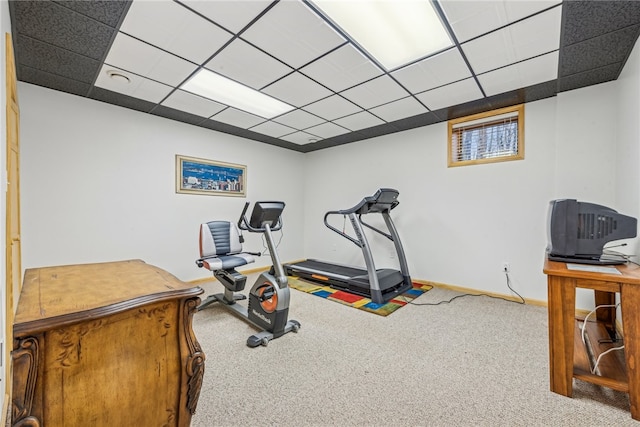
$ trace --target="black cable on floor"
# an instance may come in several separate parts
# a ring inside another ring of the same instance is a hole
[[[420,306],[432,306],[450,303],[456,299],[464,297],[473,296],[485,296],[491,298],[502,300],[519,304],[525,304],[525,299],[517,292],[512,288],[510,278],[508,272],[505,271],[507,286],[511,292],[515,293],[520,299],[520,301],[516,301],[509,299],[492,295],[482,293],[480,294],[464,294],[455,296],[449,300],[445,300],[435,303],[417,303],[410,301],[405,301],[409,304]]]

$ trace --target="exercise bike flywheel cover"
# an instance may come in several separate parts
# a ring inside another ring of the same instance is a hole
[[[264,311],[269,313],[274,312],[277,306],[278,298],[276,291],[275,293],[272,285],[267,282],[262,286],[257,289],[256,293],[258,298],[260,302],[260,305]],[[263,295],[267,290],[271,291],[274,294],[269,298],[264,298]]]

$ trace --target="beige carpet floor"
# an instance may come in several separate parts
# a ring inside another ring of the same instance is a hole
[[[255,329],[216,304],[194,315],[194,330],[207,358],[203,385],[197,410],[191,423],[195,427],[230,426],[640,426],[630,417],[628,395],[575,380],[573,399],[549,392],[547,308],[519,304],[483,297],[458,298],[453,303],[434,306],[408,305],[385,318],[291,289],[290,317],[303,325],[298,333],[291,333],[270,342],[267,347],[248,348],[245,343]],[[446,300],[458,294],[448,290],[435,288],[415,300],[416,304]],[[213,281],[202,285],[206,295],[222,291],[222,286]],[[245,293],[254,281],[250,275]]]

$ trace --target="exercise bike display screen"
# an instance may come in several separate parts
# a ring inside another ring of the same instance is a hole
[[[269,224],[270,228],[276,227],[285,206],[284,202],[256,202],[250,220],[250,226],[258,229],[263,228],[265,224]]]

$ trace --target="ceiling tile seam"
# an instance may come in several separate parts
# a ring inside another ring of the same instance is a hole
[[[632,37],[635,43],[637,41],[640,34],[640,24],[636,23],[614,31],[603,33],[597,36],[588,38],[575,43],[570,44],[562,46],[564,48],[570,48],[577,45],[587,42],[595,40],[602,37],[610,36],[613,34],[630,29],[636,26],[636,34]],[[632,51],[628,51],[623,62],[625,64],[628,58]],[[624,39],[628,39],[626,36]]]
[[[434,56],[450,49],[451,47],[443,49],[437,52],[430,54],[411,62],[411,63],[402,65],[390,70],[388,70],[384,67],[358,43],[347,34],[335,23],[321,12],[307,0],[303,0],[304,3],[339,34],[358,51],[382,72],[382,74],[337,92],[327,88],[338,95],[353,103],[364,110],[369,112],[378,118],[388,123],[387,121],[370,112],[369,109],[363,107],[348,99],[341,95],[344,92],[353,88],[367,83],[384,75],[389,77],[406,92],[409,97],[412,97],[425,108],[429,111],[431,111],[428,107],[394,77],[391,73],[394,72],[430,57]],[[371,108],[379,107],[386,104],[384,103]],[[310,65],[305,63],[305,66]]]
[[[187,5],[178,0],[173,0],[174,2],[218,27],[219,28],[237,37],[243,33],[257,21],[265,15],[277,2],[273,2],[268,5],[264,10],[255,17],[250,22],[237,32],[235,32],[227,28],[203,14]]]
[[[302,69],[346,45],[350,43],[348,40],[336,47],[317,57],[297,68],[291,65],[284,62],[278,58],[272,56],[272,55],[251,43],[244,39],[242,40],[285,65],[291,69],[292,71],[263,86],[259,90],[261,91],[268,88],[268,87],[277,83],[296,72],[304,76],[318,84],[322,86],[334,94],[336,94],[335,91],[327,87],[323,84],[317,81],[303,72]],[[313,103],[331,96],[332,95],[328,95],[328,96],[312,102]],[[301,106],[296,108],[302,108]]]
[[[539,11],[535,12],[530,15],[521,18],[486,32],[471,38],[462,42],[462,44],[465,44],[498,31],[502,30],[506,28],[524,21],[546,12],[553,9],[557,7],[561,7],[563,2],[559,2],[559,3],[548,7]],[[561,22],[561,27],[564,28],[564,22]]]
[[[454,81],[437,86],[431,87],[433,88],[426,89],[422,91],[416,92],[415,95],[421,95],[434,90],[443,88],[469,79],[473,77],[472,76],[468,76]],[[430,109],[431,112],[436,111],[438,110],[434,110]]]
[[[415,94],[410,91],[399,81],[393,75],[389,74],[389,76],[396,84],[404,89],[409,95],[408,97],[411,97],[430,112],[432,111],[429,107],[418,98],[417,98],[416,94]],[[401,100],[407,98],[406,96],[405,98],[401,98],[394,101],[390,101],[389,103]],[[375,108],[377,107],[373,107],[371,108]]]
[[[486,98],[487,96],[475,72],[463,50],[459,41],[445,14],[438,1],[439,0],[434,0],[433,5],[435,10],[449,34],[453,42],[459,53],[462,57],[477,85],[481,92],[483,97]]]
[[[104,64],[105,61],[109,53],[121,26],[124,21],[132,3],[132,1],[126,3],[126,5],[122,12],[117,24],[116,27],[113,27],[114,30],[110,40],[104,51],[105,52],[103,56],[100,61],[100,64]],[[100,66],[97,70],[89,89],[87,92],[86,97],[91,97],[96,82],[99,76],[102,67]]]
[[[212,60],[231,44],[234,41],[239,39],[284,65],[293,70],[280,78],[258,89],[260,91],[279,80],[295,72],[295,68],[249,41],[241,37],[242,34],[266,14],[271,9],[277,4],[279,0],[272,2],[259,14],[255,17],[246,25],[242,29],[236,33],[223,27],[223,26],[203,15],[177,0],[173,0],[173,1],[202,17],[231,34],[232,38],[229,40],[220,48],[200,64],[196,72],[203,68],[220,75],[221,74],[205,66]],[[252,89],[251,87],[243,83],[225,76],[222,76]],[[179,87],[187,81],[193,74],[178,86]]]
[[[58,74],[53,73],[47,70],[43,70],[29,65],[24,64],[20,64],[16,63],[16,72],[19,68],[23,68],[37,71],[37,72],[63,79],[69,82],[82,85],[91,86],[91,83],[88,83],[77,80]],[[21,78],[17,81],[28,82]],[[37,85],[42,86],[41,84],[37,83],[32,83]],[[74,95],[79,96],[81,95],[74,94]],[[84,97],[86,95],[82,95]]]
[[[517,61],[508,64],[492,69],[485,71],[481,73],[477,74],[477,76],[480,76],[502,69],[518,64],[534,59],[550,54],[554,52],[560,52],[559,49],[554,49],[547,52],[544,52],[540,54],[534,55],[534,56]]]
[[[262,119],[263,119],[263,121],[255,125],[251,126],[248,128],[244,128],[226,123],[215,119],[214,117],[230,109],[234,108],[230,106],[227,106],[221,110],[202,120],[202,122],[206,122],[207,120],[214,121],[220,123],[224,123],[228,125],[238,127],[236,128],[242,129],[249,130],[254,127],[265,123],[269,121],[269,120],[261,116],[258,116],[252,113],[250,113],[246,112],[246,113],[251,114]],[[236,108],[236,110],[245,112],[246,111],[242,110]],[[209,99],[207,98],[203,97],[205,99]]]
[[[625,31],[631,28],[636,27],[640,27],[639,23],[635,23],[611,31],[607,31],[588,38],[582,39],[573,43],[563,44],[564,39],[561,33],[560,43],[561,41],[560,47],[565,47],[563,48],[569,47],[589,41],[620,32]],[[637,34],[636,37],[637,39]]]
[[[14,33],[15,35],[13,41],[14,45],[17,43],[19,38],[29,39],[51,48],[69,53],[79,57],[81,57],[99,64],[103,63],[99,59],[93,58],[81,53],[65,48],[37,38],[19,33]],[[21,59],[16,52],[16,65],[26,65],[21,62]],[[50,73],[48,74],[57,75],[64,78],[64,76],[48,72]],[[29,66],[29,68],[37,69],[36,67]],[[86,84],[92,84],[91,82]]]
[[[633,49],[632,49],[627,52],[627,54],[622,62],[618,72],[616,75],[616,80],[619,77],[625,65],[631,54]],[[634,46],[637,41],[640,36],[640,26],[638,26],[638,29],[634,37]]]
[[[574,77],[583,74],[592,72],[610,67],[617,65],[619,65],[618,69],[621,71],[623,67],[624,61],[613,62],[608,64],[602,65],[597,67],[579,71],[574,73],[568,74],[569,75],[558,76],[558,81]],[[619,72],[618,74],[614,80],[616,80],[619,76]]]
[[[237,38],[236,36],[232,34],[232,38],[229,40],[213,54],[201,64],[196,64],[191,61],[187,61],[197,66],[195,70],[186,77],[181,83],[176,86],[158,103],[154,109],[159,105],[160,105],[164,102],[178,90],[190,79],[200,71],[204,68],[204,64],[208,63],[212,59],[220,52],[228,46],[231,42]],[[199,96],[203,98],[208,99],[197,94],[190,92],[188,92],[194,95]],[[242,83],[236,81],[237,83],[242,84]],[[234,81],[236,80],[230,79]]]
[[[346,33],[335,23],[330,18],[326,16],[314,5],[310,1],[306,0],[301,1],[314,13],[342,37],[347,41],[353,45],[356,50],[357,50],[364,56],[385,73],[389,73],[381,63],[380,63],[361,46]]]
[[[70,8],[63,2],[59,1],[51,0],[51,3],[63,8],[73,14],[81,16],[101,25],[117,30],[123,21],[131,5],[132,1],[128,1],[123,12],[119,18],[118,24],[114,27],[104,22],[98,20],[89,15],[84,14],[72,8]],[[17,1],[21,1],[19,0],[11,0],[10,3]]]

